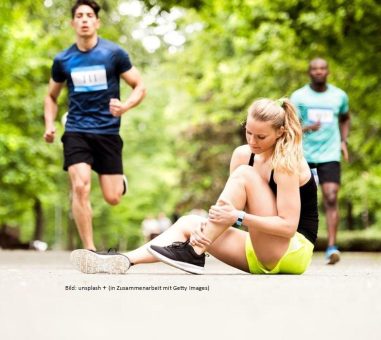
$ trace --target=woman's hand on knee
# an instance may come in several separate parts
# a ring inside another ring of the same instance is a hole
[[[190,243],[192,246],[205,247],[209,246],[211,243],[211,241],[205,236],[203,232],[206,226],[206,221],[202,221],[198,227],[193,231],[190,237]]]
[[[232,225],[237,221],[238,211],[230,202],[223,199],[219,199],[216,205],[213,205],[209,210],[209,220],[214,223],[226,225]]]

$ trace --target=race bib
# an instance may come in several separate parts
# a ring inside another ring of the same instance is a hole
[[[104,90],[108,88],[107,81],[106,70],[104,65],[97,65],[95,66],[83,67],[73,68],[71,71],[71,75],[74,86],[74,92],[90,92],[95,91]]]
[[[312,109],[308,109],[308,119],[309,121],[314,123],[318,122],[323,123],[332,123],[334,120],[334,114],[332,109],[325,109],[316,108]]]

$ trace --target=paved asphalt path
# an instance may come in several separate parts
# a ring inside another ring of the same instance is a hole
[[[211,257],[207,258],[207,274],[200,276],[187,274],[161,263],[137,266],[130,269],[127,275],[85,275],[72,268],[69,262],[69,252],[0,251],[0,340],[75,339],[93,340],[136,339],[170,340],[207,339],[250,339],[261,340],[273,339],[374,340],[381,340],[381,253],[344,253],[341,262],[334,266],[325,266],[323,254],[315,254],[311,267],[302,276],[256,276],[247,274],[226,265]]]

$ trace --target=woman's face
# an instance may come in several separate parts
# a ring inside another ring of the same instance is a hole
[[[246,128],[246,136],[247,142],[250,147],[251,151],[256,154],[259,154],[264,152],[273,150],[278,138],[284,133],[284,128],[276,129],[273,128],[270,121],[265,122],[257,120],[249,116],[247,119]]]

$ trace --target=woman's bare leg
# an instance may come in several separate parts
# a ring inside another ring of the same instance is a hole
[[[84,249],[80,249],[74,250],[71,254],[71,261],[76,268],[81,272],[89,274],[100,273],[125,274],[128,270],[131,264],[151,263],[159,261],[147,251],[149,245],[154,244],[160,246],[166,246],[171,244],[176,241],[183,242],[190,238],[191,233],[197,228],[199,227],[203,219],[201,217],[193,215],[188,215],[180,218],[175,224],[153,240],[133,251],[123,254],[116,254],[112,253],[106,254],[100,254]]]
[[[174,224],[168,229],[151,241],[136,249],[132,251],[125,254],[131,262],[131,263],[135,264],[150,263],[157,262],[159,261],[146,250],[152,244],[159,246],[167,246],[176,241],[181,242],[188,240],[191,234],[201,223],[203,219],[201,217],[193,215],[188,215],[182,217]]]
[[[250,166],[242,165],[235,170],[230,176],[220,197],[220,199],[231,202],[234,207],[239,210],[243,210],[246,209],[250,213],[262,216],[273,216],[277,214],[275,197],[268,184],[259,174],[256,169]],[[212,241],[212,242],[218,238],[229,226],[214,223],[208,220],[204,230],[204,235]],[[207,249],[200,247],[195,247],[195,251],[199,253],[203,252]],[[254,231],[250,231],[251,235]]]
[[[267,180],[265,180],[260,175],[255,168],[249,166],[241,166],[234,171],[230,177],[220,197],[221,200],[230,201],[237,210],[246,210],[249,213],[260,216],[274,216],[277,215],[276,200],[274,195],[269,186]],[[212,241],[219,240],[218,243],[212,243],[212,245],[207,248],[195,247],[195,252],[200,253],[207,249],[212,254],[224,262],[232,264],[238,268],[244,269],[241,264],[244,261],[240,258],[244,256],[246,261],[246,256],[240,255],[239,259],[236,254],[244,254],[244,243],[237,238],[237,248],[234,251],[227,251],[223,244],[228,241],[227,235],[224,232],[230,226],[213,223],[208,220],[203,232]],[[255,228],[249,228],[249,235],[259,261],[269,269],[272,269],[287,250],[289,244],[289,239],[271,235],[262,232],[259,232]],[[238,235],[230,233],[230,237]],[[239,265],[234,265],[235,262]]]
[[[262,216],[273,216],[277,214],[275,197],[268,184],[258,173],[253,167],[247,166],[241,166],[230,176],[222,193],[219,198],[229,201],[238,209],[244,209],[250,213]],[[237,268],[245,271],[249,271],[246,259],[245,248],[246,232],[224,225],[215,224],[208,220],[204,230],[204,235],[213,242],[207,249],[212,255],[224,262]],[[176,241],[183,242],[187,240],[195,229],[200,226],[203,219],[197,216],[184,216],[177,221],[173,226],[150,242],[133,251],[126,253],[131,262],[136,264],[157,262],[157,259],[148,252],[147,249],[151,243],[160,246],[166,246]],[[264,247],[268,248],[266,242],[262,242],[263,237],[271,238],[272,236],[257,234],[254,230],[250,230],[250,236],[254,247],[259,249]],[[200,253],[204,252],[207,248],[194,247],[196,252]]]
[[[257,172],[255,168],[248,166],[241,166],[230,176],[222,193],[220,198],[231,202],[236,209],[244,209],[249,213],[261,216],[273,216],[277,214],[275,197],[268,184]],[[204,228],[204,233],[210,240],[214,241],[211,245],[207,247],[207,251],[215,257],[227,264],[244,271],[248,272],[249,270],[246,258],[245,244],[248,233],[238,229],[222,225],[214,224],[207,220],[207,224]],[[265,238],[269,236],[257,233],[253,230],[250,230],[251,240],[255,248],[263,248],[263,244],[268,247],[266,243],[261,241]],[[204,251],[204,248],[194,247],[197,252]]]
[[[230,227],[208,247],[208,252],[215,257],[221,261],[229,265],[249,273],[249,267],[246,259],[246,255],[245,244],[248,232],[231,227]]]

